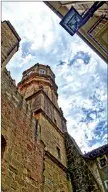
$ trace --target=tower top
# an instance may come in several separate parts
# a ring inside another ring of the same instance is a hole
[[[55,76],[50,67],[50,66],[37,63],[38,64],[36,64],[30,68],[24,71],[23,74],[22,80],[26,78],[24,77],[26,77],[31,74],[36,73],[37,73],[41,76],[49,76],[55,83]]]
[[[58,87],[55,82],[55,76],[53,72],[50,67],[50,66],[37,63],[38,64],[36,64],[23,72],[22,80],[18,83],[18,87],[26,81],[27,81],[27,79],[35,78],[35,79],[39,80],[39,78],[47,79],[51,84],[54,88],[57,93],[57,91]]]
[[[18,84],[18,89],[20,89],[20,92],[24,87],[28,87],[29,84],[33,84],[31,85],[35,87],[35,90],[33,91],[36,91],[41,88],[43,87],[46,92],[49,92],[49,88],[54,91],[55,95],[58,97],[57,91],[58,87],[55,82],[55,76],[51,69],[48,65],[45,65],[37,63],[38,64],[36,64],[30,68],[24,71],[23,74],[21,81]],[[25,94],[26,96],[29,94]],[[37,86],[38,88],[38,89],[36,88]],[[30,90],[30,87],[29,88]]]

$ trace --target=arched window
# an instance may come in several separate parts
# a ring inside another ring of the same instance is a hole
[[[5,152],[6,143],[5,139],[1,134],[1,158],[3,158],[4,150]]]

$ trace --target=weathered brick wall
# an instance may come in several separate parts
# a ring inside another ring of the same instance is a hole
[[[45,164],[44,179],[44,192],[72,192],[70,191],[69,190],[67,178],[66,172],[64,171],[59,167],[58,166],[58,165],[53,162],[55,161],[53,161],[46,156],[45,157]]]
[[[67,133],[65,133],[65,141],[67,156],[68,164],[68,168],[71,173],[71,179],[73,188],[73,192],[100,192],[102,191],[100,186],[98,184],[95,178],[85,161],[77,146],[76,146],[75,142],[71,136]]]
[[[5,139],[6,143],[6,147],[3,155],[2,164],[2,191],[5,192],[15,192],[13,191],[20,192],[41,192],[43,187],[42,185],[43,177],[42,179],[43,165],[43,145],[41,144],[37,144],[34,138],[35,126],[35,121],[32,114],[27,105],[25,100],[23,98],[18,92],[15,85],[11,78],[7,73],[8,72],[3,72],[5,73],[2,73],[2,105],[2,134]]]

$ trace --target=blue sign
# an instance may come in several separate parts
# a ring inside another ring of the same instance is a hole
[[[83,26],[90,18],[91,17],[93,16],[94,12],[104,4],[104,2],[102,2],[96,1],[91,7],[84,15],[83,17],[82,17],[73,6],[63,18],[60,23],[61,26],[72,36],[77,32],[79,28]]]
[[[77,31],[80,27],[80,25],[83,19],[81,15],[76,11],[76,8],[75,10],[73,6],[69,11],[63,18],[60,23],[60,24],[69,34],[73,36]]]

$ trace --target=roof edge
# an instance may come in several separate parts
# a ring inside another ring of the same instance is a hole
[[[10,22],[11,21],[5,20],[1,22],[4,23],[6,22],[7,24],[10,28],[18,40],[19,41],[21,41],[21,38],[20,37],[13,26]]]
[[[92,160],[97,158],[98,157],[103,155],[108,154],[108,144],[107,144],[100,146],[100,147],[93,150],[83,155],[84,158]]]

